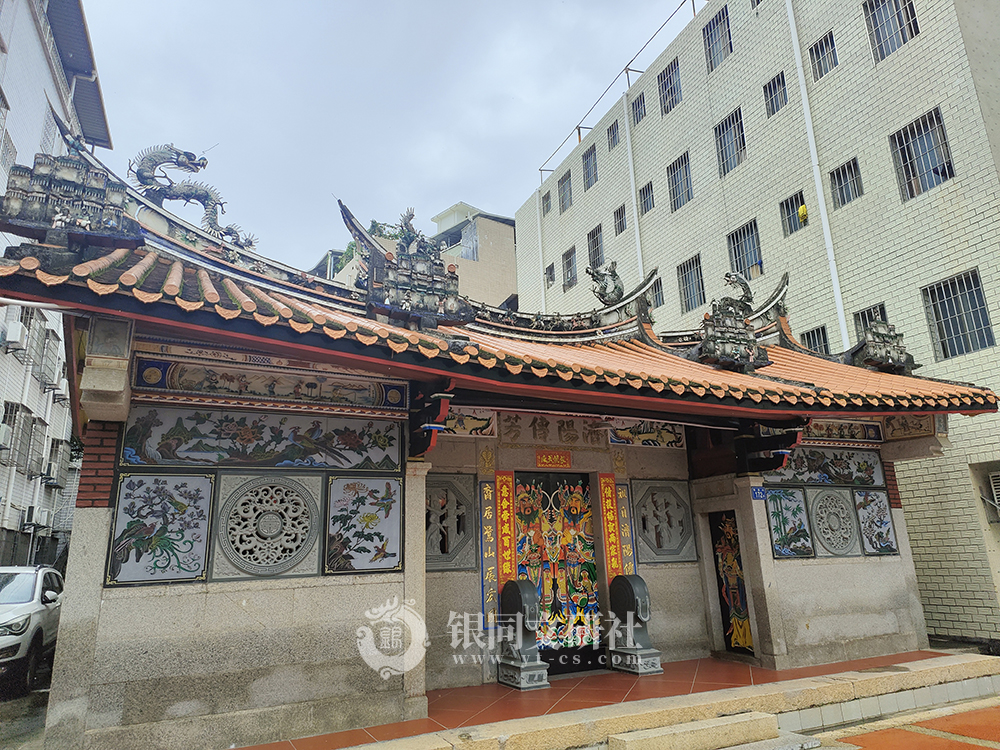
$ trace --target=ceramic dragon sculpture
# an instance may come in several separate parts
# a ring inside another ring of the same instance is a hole
[[[188,180],[176,183],[164,172],[164,168],[170,168],[189,173],[195,173],[205,168],[209,162],[206,158],[175,148],[172,143],[150,147],[140,152],[135,161],[129,163],[129,174],[144,197],[162,208],[164,200],[181,200],[186,203],[197,202],[204,208],[201,224],[207,232],[241,249],[253,249],[256,241],[252,235],[244,234],[238,225],[220,226],[219,215],[225,212],[225,203],[216,189],[204,183]]]
[[[728,297],[722,299],[720,302],[724,303],[728,303],[736,310],[740,311],[744,317],[751,313],[753,304],[753,294],[748,282],[741,274],[732,272],[726,272],[724,278],[725,283],[730,286],[734,286],[739,288],[741,292],[740,298],[736,299]]]
[[[592,277],[593,281],[592,291],[599,301],[606,306],[614,305],[624,297],[624,289],[623,282],[616,270],[616,261],[612,261],[604,271],[590,267],[586,267],[586,273]]]

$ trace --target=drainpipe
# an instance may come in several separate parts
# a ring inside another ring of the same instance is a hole
[[[849,348],[851,340],[849,333],[838,274],[822,176],[820,167],[807,91],[803,61],[799,43],[793,8],[791,0],[785,0],[786,9],[797,72],[806,130],[819,209],[820,218],[831,278],[843,349]]]
[[[631,191],[632,220],[636,251],[640,283],[645,277],[638,220],[636,184],[630,127],[628,96],[626,91],[622,98],[624,117],[627,154]]]
[[[541,302],[540,313],[546,314],[546,300],[547,286],[545,274],[545,266],[542,245],[541,208],[541,188],[536,191],[536,222],[539,264],[540,264]]]

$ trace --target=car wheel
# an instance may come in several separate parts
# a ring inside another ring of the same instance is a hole
[[[30,693],[34,686],[36,680],[41,653],[41,647],[37,638],[31,645],[21,667],[19,675],[16,677],[15,688],[18,693],[24,695]]]

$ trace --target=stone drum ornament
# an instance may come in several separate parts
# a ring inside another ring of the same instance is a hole
[[[299,483],[285,478],[260,478],[245,483],[232,493],[224,504],[220,513],[220,543],[225,557],[241,571],[258,576],[272,576],[289,570],[302,561],[315,543],[320,531],[318,506],[311,493]]]

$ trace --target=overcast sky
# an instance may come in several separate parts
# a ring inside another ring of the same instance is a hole
[[[165,143],[209,157],[208,168],[195,177],[216,187],[228,204],[221,224],[235,223],[258,238],[258,252],[300,268],[310,267],[328,248],[342,249],[350,239],[337,210],[335,195],[364,223],[373,218],[393,224],[408,206],[416,208],[416,227],[432,235],[431,217],[460,200],[492,213],[511,216],[539,184],[538,170],[621,70],[679,5],[681,0],[449,2],[329,2],[294,0],[173,0],[153,3],[130,0],[83,0],[115,148],[96,154],[124,179],[129,160],[146,146]],[[633,64],[643,70],[692,17],[691,0]],[[623,76],[584,124],[594,123],[626,89]],[[200,212],[168,204],[171,209],[195,221]]]

